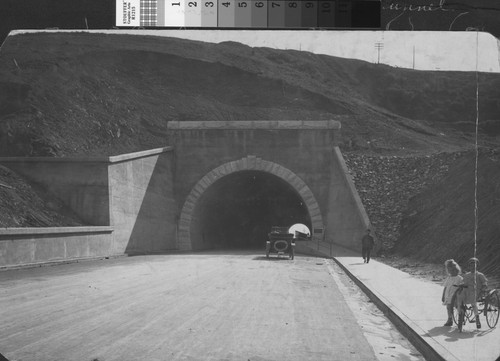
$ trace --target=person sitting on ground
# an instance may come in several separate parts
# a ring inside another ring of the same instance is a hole
[[[475,317],[476,322],[476,326],[478,329],[482,327],[481,326],[477,304],[478,298],[479,300],[488,287],[487,280],[483,273],[482,273],[477,270],[479,266],[479,260],[474,257],[468,260],[467,265],[469,272],[463,275],[463,281],[462,283],[465,287],[458,297],[459,304],[469,304],[472,306]]]
[[[448,276],[443,283],[443,287],[442,302],[446,307],[448,316],[447,321],[443,326],[452,326],[453,324],[452,318],[453,314],[453,309],[454,305],[452,304],[453,296],[457,289],[454,285],[462,284],[463,280],[462,276],[460,276],[461,270],[460,266],[452,259],[450,259],[445,261],[444,265]]]
[[[370,259],[371,250],[373,249],[374,245],[374,240],[372,236],[370,234],[370,229],[367,229],[366,233],[362,238],[361,243],[362,241],[362,256],[365,263],[369,263]]]

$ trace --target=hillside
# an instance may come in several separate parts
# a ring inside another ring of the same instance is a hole
[[[475,210],[474,192],[475,174],[475,154],[467,154],[452,165],[446,175],[426,190],[409,199],[408,206],[403,215],[400,234],[394,250],[403,255],[411,255],[419,259],[430,262],[440,262],[442,254],[446,253],[463,265],[474,254],[475,240],[477,257],[482,260],[481,267],[485,272],[500,275],[500,267],[497,259],[492,255],[500,255],[500,244],[498,236],[500,232],[500,159],[499,154],[481,154],[478,161],[477,194],[477,234],[474,234]],[[443,199],[447,200],[446,204],[441,203]]]
[[[168,145],[167,122],[171,120],[230,120],[339,119],[342,124],[341,148],[383,248],[382,254],[411,255],[425,261],[441,263],[448,258],[466,259],[470,250],[461,245],[471,237],[470,169],[476,116],[476,84],[479,90],[479,143],[482,150],[480,173],[480,249],[489,264],[500,264],[499,252],[490,258],[497,246],[498,225],[493,217],[499,214],[499,203],[486,203],[497,190],[500,176],[496,169],[500,139],[500,75],[447,72],[430,72],[416,71],[302,52],[250,47],[230,42],[215,44],[169,38],[83,33],[42,33],[11,36],[5,41],[0,54],[0,156],[43,156],[112,155]],[[1,216],[2,226],[36,226],[41,224],[15,215],[15,206]],[[50,219],[53,209],[38,209],[39,219]],[[5,184],[16,189],[13,178],[1,180]],[[488,266],[489,272],[500,274],[500,267]],[[459,203],[461,194],[468,199]],[[13,218],[26,220],[13,223]]]
[[[45,33],[10,36],[5,42],[0,59],[0,116],[2,120],[0,155],[68,155],[113,154],[165,145],[165,125],[168,120],[321,119],[342,119],[344,144],[350,148],[363,149],[376,148],[377,152],[404,148],[410,151],[456,150],[464,145],[463,131],[469,131],[475,116],[475,84],[473,74],[420,72],[301,52],[249,47],[234,43],[213,44],[165,38],[79,33]],[[497,132],[500,109],[500,76],[483,75],[481,79],[481,114]]]
[[[442,277],[443,261],[452,258],[464,266],[468,259],[474,255],[474,242],[476,238],[476,255],[481,261],[481,269],[488,274],[490,284],[500,288],[500,243],[498,239],[500,212],[500,152],[482,149],[479,153],[477,175],[477,235],[475,236],[474,194],[475,172],[475,151],[430,154],[425,156],[408,156],[404,157],[367,155],[348,152],[344,155],[361,198],[383,248],[379,254],[385,257],[386,262],[411,273],[422,274],[422,266],[426,264],[435,264],[439,267],[427,267],[426,273],[434,279]]]

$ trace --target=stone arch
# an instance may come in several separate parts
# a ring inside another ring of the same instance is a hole
[[[177,238],[177,248],[180,250],[192,250],[190,228],[194,210],[198,201],[204,192],[215,182],[223,177],[236,172],[249,170],[260,171],[272,174],[284,180],[294,188],[302,199],[308,211],[312,227],[312,235],[319,234],[323,234],[324,227],[321,212],[318,204],[312,192],[302,179],[290,170],[274,162],[263,160],[255,156],[250,155],[239,160],[228,162],[214,169],[206,174],[193,188],[187,197],[180,214]]]

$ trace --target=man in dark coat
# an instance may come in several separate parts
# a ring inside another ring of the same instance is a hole
[[[368,228],[366,233],[362,238],[362,256],[364,260],[365,263],[369,263],[370,259],[370,255],[375,243],[374,244],[374,239],[371,235],[370,232],[372,232]]]

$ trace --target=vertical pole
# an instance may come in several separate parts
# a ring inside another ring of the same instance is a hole
[[[415,68],[415,44],[413,47],[413,71]]]
[[[376,48],[378,53],[377,64],[381,63],[380,62],[380,56],[381,48],[382,50],[384,46],[382,42],[376,42],[375,44],[375,48]]]

